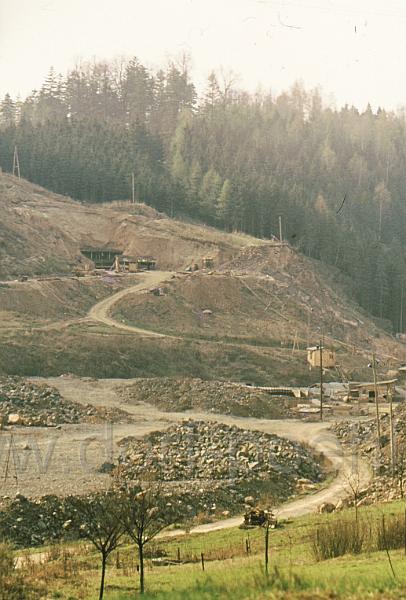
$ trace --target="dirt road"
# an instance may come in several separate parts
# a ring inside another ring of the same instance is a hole
[[[275,511],[278,518],[292,518],[315,512],[322,503],[335,503],[349,495],[349,482],[359,478],[359,484],[361,489],[367,485],[371,479],[371,471],[368,465],[357,456],[344,455],[341,447],[335,435],[329,429],[329,423],[306,423],[291,421],[265,421],[253,419],[242,419],[244,426],[239,419],[220,417],[219,420],[252,429],[256,429],[270,433],[274,433],[291,440],[308,444],[318,452],[322,452],[329,460],[336,475],[331,484],[317,492],[286,503]],[[194,528],[193,533],[201,533],[234,527],[242,523],[242,517],[235,517],[214,523],[206,524]]]
[[[3,451],[0,455],[0,472],[3,476],[2,488],[4,494],[12,495],[18,491],[23,494],[37,496],[47,493],[65,494],[100,489],[110,484],[109,476],[99,472],[98,467],[104,462],[118,459],[118,441],[127,436],[141,437],[158,429],[163,429],[186,418],[216,421],[243,428],[271,433],[296,441],[308,444],[328,458],[337,475],[328,487],[284,505],[278,510],[278,516],[286,518],[314,512],[323,501],[335,503],[348,494],[348,479],[355,473],[359,473],[361,487],[365,486],[370,479],[369,469],[363,461],[358,462],[350,456],[344,456],[340,445],[333,432],[329,431],[329,423],[307,423],[291,420],[270,420],[205,414],[193,411],[178,413],[164,413],[149,404],[124,404],[120,388],[132,384],[132,380],[107,379],[103,380],[82,379],[71,376],[45,379],[37,378],[32,380],[55,386],[67,400],[75,400],[84,404],[123,408],[131,414],[134,423],[109,425],[67,425],[58,430],[51,428],[14,428],[13,443],[19,473],[10,468],[10,477],[4,480],[4,469],[11,432],[2,432]],[[193,531],[200,532],[231,527],[241,524],[241,517],[221,521],[217,523],[199,526]]]
[[[92,320],[97,321],[109,326],[117,328],[144,336],[161,338],[164,337],[173,337],[136,327],[127,325],[116,320],[110,316],[111,309],[119,300],[128,295],[147,291],[149,289],[157,287],[172,277],[173,272],[151,271],[143,274],[143,280],[133,286],[124,289],[103,300],[92,307],[88,313],[87,318]]]

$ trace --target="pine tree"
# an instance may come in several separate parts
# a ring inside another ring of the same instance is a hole
[[[0,105],[0,124],[2,128],[5,128],[16,124],[16,105],[9,94],[7,93],[2,101]]]

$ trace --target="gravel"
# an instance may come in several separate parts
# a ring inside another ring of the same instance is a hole
[[[141,378],[132,385],[122,389],[121,394],[125,402],[132,404],[139,402],[146,402],[152,404],[161,410],[169,412],[181,412],[189,410],[199,410],[221,414],[248,417],[275,419],[281,419],[291,416],[287,399],[272,396],[266,391],[243,385],[218,381],[204,381],[200,379],[152,378]]]
[[[227,486],[228,499],[223,497],[222,507],[234,509],[236,503],[243,507],[243,497],[252,494],[257,498],[263,494],[279,502],[295,494],[299,480],[305,479],[310,483],[319,482],[323,476],[322,470],[316,459],[307,448],[301,445],[273,435],[212,422],[189,420],[172,426],[165,431],[153,433],[140,440],[128,438],[121,441],[120,475],[130,480],[139,478],[146,474],[155,475],[174,489],[181,491],[190,491],[192,487],[201,491],[202,495],[209,491],[213,497],[209,500],[216,502],[215,496]]]
[[[28,382],[21,378],[13,377],[0,378],[0,420],[5,425],[38,426],[51,427],[63,424],[75,424],[84,422],[91,423],[99,423],[107,420],[117,422],[131,420],[130,416],[124,411],[117,409],[109,409],[76,403],[64,399],[56,388],[44,384],[40,385]]]

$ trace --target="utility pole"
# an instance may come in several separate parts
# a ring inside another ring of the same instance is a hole
[[[131,175],[132,185],[132,204],[135,204],[135,176],[133,171]]]
[[[392,476],[395,468],[395,452],[394,437],[393,414],[393,404],[392,391],[388,383],[387,390],[387,395],[389,399],[390,413],[389,412],[390,422],[390,448],[391,460]]]
[[[13,163],[13,169],[12,174],[13,172],[13,176],[17,176],[20,180],[21,176],[20,171],[20,167],[18,153],[17,145],[16,144],[14,148]]]
[[[380,429],[379,412],[378,386],[377,383],[376,360],[376,355],[374,352],[372,358],[372,363],[374,382],[375,405],[376,411],[377,436],[377,445],[379,452],[381,448],[380,441],[381,433]]]
[[[399,332],[402,333],[403,331],[403,314],[404,294],[404,280],[402,280],[401,295],[400,307],[399,324]]]
[[[283,241],[282,224],[282,218],[283,217],[279,216],[279,237],[281,244]]]
[[[319,347],[320,357],[320,419],[322,422],[323,418],[323,342],[321,338]]]

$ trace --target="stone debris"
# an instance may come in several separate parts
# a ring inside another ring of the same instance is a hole
[[[299,444],[273,435],[212,422],[189,420],[172,426],[165,431],[152,433],[140,440],[128,438],[121,441],[121,453],[119,471],[121,476],[131,480],[141,477],[146,473],[150,475],[154,474],[173,489],[191,493],[192,489],[199,490],[203,495],[210,490],[214,503],[219,490],[227,492],[221,503],[223,509],[233,509],[249,502],[247,496],[252,496],[251,503],[257,502],[261,490],[267,495],[280,501],[295,494],[297,480],[303,478],[312,483],[319,482],[323,476],[322,469],[311,452]]]
[[[357,505],[360,506],[399,499],[406,495],[406,407],[403,403],[395,406],[393,414],[395,454],[395,467],[392,473],[390,442],[390,425],[389,414],[382,413],[380,419],[380,428],[381,432],[380,441],[381,450],[378,454],[377,447],[376,422],[374,418],[355,423],[347,421],[334,424],[333,429],[347,452],[358,453],[368,461],[373,469],[374,477],[371,483],[366,489],[360,490],[357,496]]]
[[[1,377],[0,382],[0,421],[9,426],[29,426],[52,427],[64,424],[75,424],[83,422],[90,423],[99,423],[107,420],[117,422],[121,420],[127,422],[131,420],[130,416],[124,411],[117,409],[110,409],[77,403],[65,400],[56,388],[43,384],[39,385],[17,377]]]
[[[133,385],[122,388],[121,394],[125,402],[132,404],[139,402],[144,402],[152,404],[161,410],[169,412],[181,412],[189,410],[198,410],[220,414],[249,417],[274,419],[285,418],[292,416],[288,406],[288,399],[273,396],[264,390],[252,388],[248,386],[218,381],[204,381],[200,379],[152,378],[140,378]]]
[[[336,505],[331,503],[322,503],[318,508],[318,512],[321,514],[327,513],[331,513],[335,511],[336,507]]]
[[[119,482],[123,480],[132,481],[147,476],[158,475],[163,482],[163,491],[169,502],[179,504],[185,516],[181,524],[187,528],[194,524],[226,518],[233,514],[242,515],[246,508],[273,506],[297,494],[297,481],[317,483],[323,479],[323,473],[316,459],[307,448],[274,435],[239,428],[212,422],[190,420],[172,426],[166,431],[153,433],[140,440],[129,438],[121,441],[122,453],[118,465],[106,462],[99,469],[106,473],[111,473],[112,480]],[[46,496],[31,500],[18,493],[14,498],[6,497],[0,498],[0,535],[20,547],[39,545],[61,539],[69,539],[73,534],[69,525],[72,518],[71,497]]]
[[[7,539],[18,547],[27,547],[41,545],[47,542],[52,542],[61,539],[64,533],[64,525],[69,519],[71,512],[67,505],[67,501],[53,496],[48,496],[35,500],[30,500],[18,493],[14,498],[3,497],[0,501],[0,535],[2,539]]]

